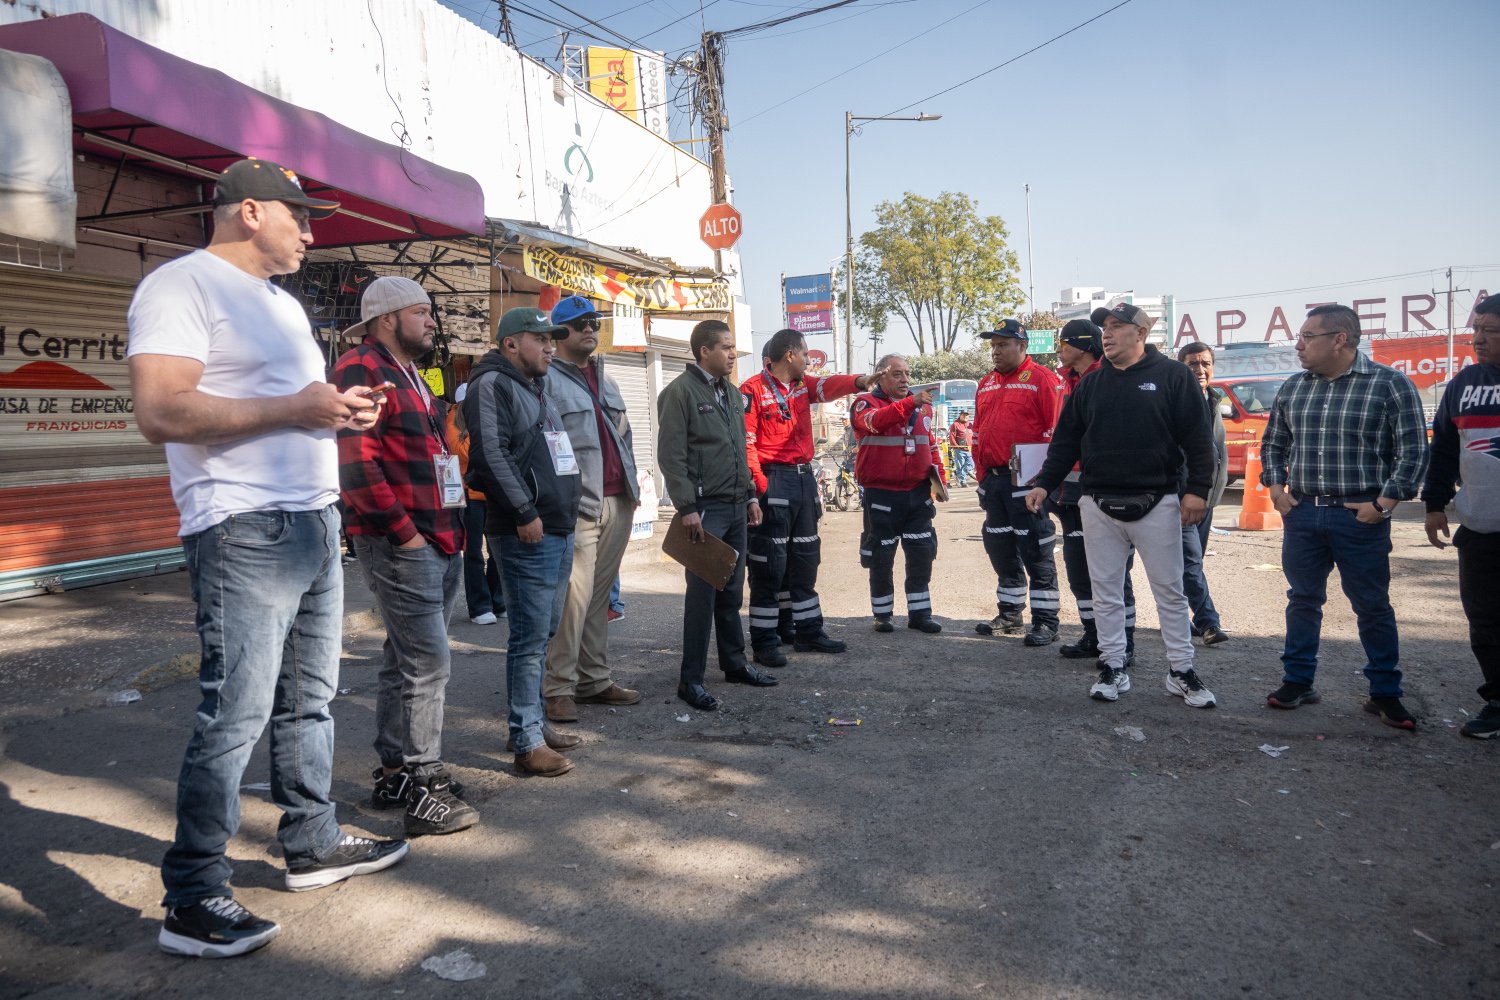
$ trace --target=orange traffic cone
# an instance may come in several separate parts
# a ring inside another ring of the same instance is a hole
[[[1247,446],[1246,453],[1242,508],[1238,520],[1238,527],[1242,530],[1280,530],[1282,526],[1282,516],[1275,510],[1268,489],[1259,482],[1262,468],[1259,446]]]

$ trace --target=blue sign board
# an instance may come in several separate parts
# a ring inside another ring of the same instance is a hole
[[[833,315],[834,309],[832,276],[826,273],[813,275],[783,278],[783,296],[788,327],[803,333],[830,332],[833,328]]]

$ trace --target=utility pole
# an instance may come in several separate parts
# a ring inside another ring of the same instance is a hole
[[[1026,199],[1027,237],[1028,261],[1028,316],[1035,316],[1034,289],[1034,267],[1032,249],[1032,229],[1031,224],[1030,189],[1029,182],[1024,187]]]
[[[723,54],[724,39],[721,33],[703,31],[701,38],[698,81],[695,97],[696,109],[703,119],[708,136],[712,205],[728,202],[727,177],[724,149],[724,133],[727,129],[727,117],[724,111],[723,83],[724,79]],[[724,271],[723,252],[717,248],[714,252],[715,272],[722,276]],[[734,311],[731,305],[728,322],[734,334]]]
[[[880,356],[880,345],[884,338],[878,333],[872,333],[870,338],[872,347],[872,351],[871,362],[872,368],[877,364]],[[853,371],[852,362],[849,371]]]
[[[1452,380],[1454,373],[1453,369],[1454,361],[1454,300],[1453,271],[1450,265],[1446,273],[1448,280],[1447,305],[1447,361],[1446,380]]]
[[[497,37],[504,38],[511,46],[518,47],[510,19],[507,0],[498,0],[499,12],[499,24],[497,28]]]

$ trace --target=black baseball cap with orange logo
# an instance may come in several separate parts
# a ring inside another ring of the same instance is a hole
[[[221,173],[217,182],[213,202],[214,206],[235,205],[247,199],[262,201],[279,201],[307,208],[311,219],[322,219],[332,215],[339,207],[338,202],[310,197],[302,189],[300,180],[295,172],[271,161],[249,158],[232,164]]]

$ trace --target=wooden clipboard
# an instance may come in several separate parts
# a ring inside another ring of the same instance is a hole
[[[943,482],[939,469],[932,465],[929,469],[929,479],[931,486],[931,494],[933,499],[938,502],[947,502],[949,498],[949,493]]]
[[[692,541],[682,520],[680,516],[673,518],[664,538],[663,547],[664,553],[681,564],[689,571],[712,586],[717,591],[722,591],[732,577],[739,558],[739,553],[717,537],[705,532],[703,542],[696,543]]]

